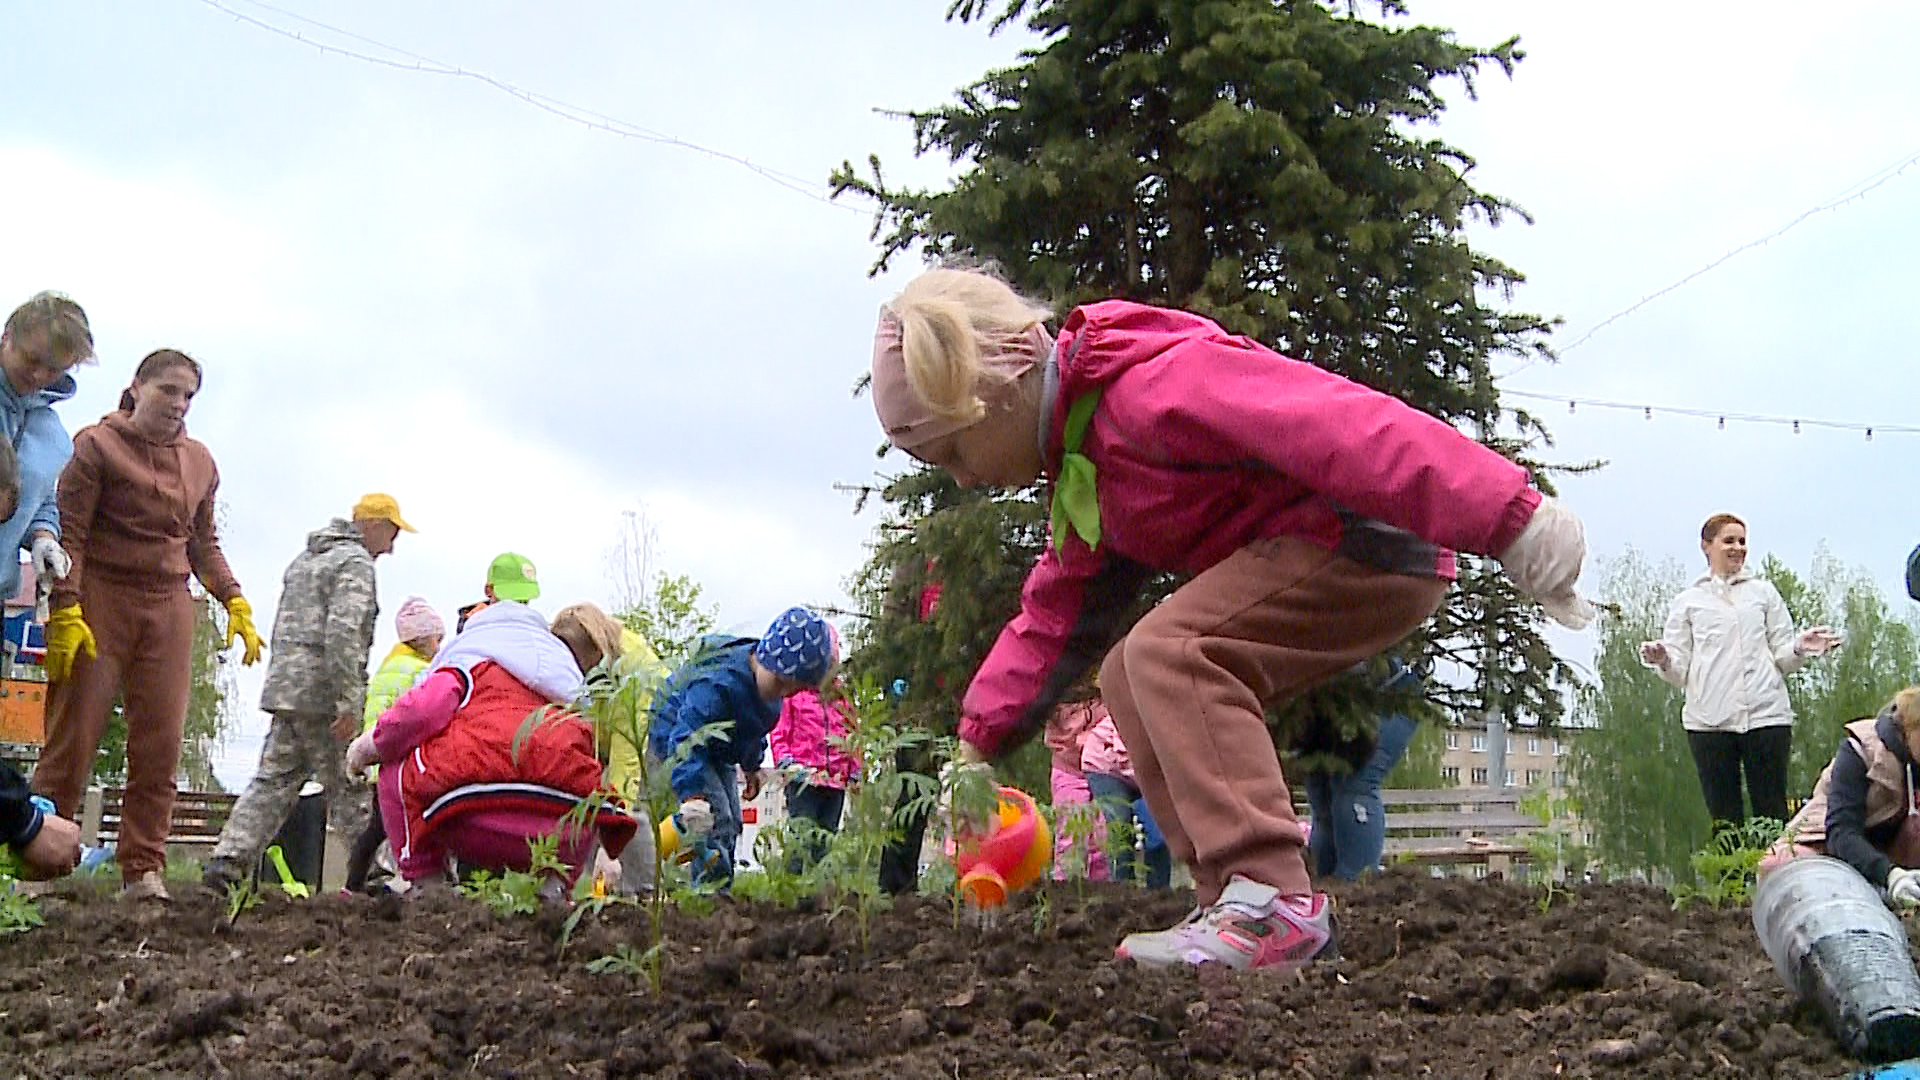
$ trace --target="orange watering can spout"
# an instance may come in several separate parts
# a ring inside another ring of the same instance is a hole
[[[1000,787],[997,812],[984,835],[960,836],[955,855],[959,894],[975,907],[988,908],[1003,905],[1012,893],[1034,885],[1050,864],[1053,846],[1050,831],[1031,796],[1013,787]]]

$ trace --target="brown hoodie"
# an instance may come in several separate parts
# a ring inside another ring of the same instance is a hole
[[[220,548],[213,514],[219,474],[209,449],[183,432],[168,441],[155,441],[136,428],[127,412],[114,412],[74,435],[74,454],[60,476],[58,491],[63,546],[73,563],[70,575],[54,584],[51,603],[56,607],[79,602],[84,574],[97,571],[121,582],[149,581],[160,586],[194,574],[213,597],[223,603],[241,591]]]

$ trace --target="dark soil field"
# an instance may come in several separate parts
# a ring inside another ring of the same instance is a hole
[[[228,929],[224,901],[185,885],[171,908],[129,907],[76,882],[43,903],[48,926],[0,943],[0,1077],[420,1078],[425,1077],[1119,1077],[1840,1077],[1852,1067],[1815,1015],[1794,1004],[1759,949],[1745,910],[1673,912],[1666,893],[1624,885],[1586,887],[1541,911],[1538,891],[1496,881],[1437,880],[1397,871],[1340,893],[1342,957],[1297,977],[1144,971],[1114,964],[1111,951],[1122,932],[1172,923],[1187,901],[1102,885],[1023,896],[990,927],[955,921],[946,902],[915,897],[876,917],[863,953],[852,913],[721,903],[710,915],[671,917],[664,992],[656,997],[636,975],[589,973],[586,962],[649,939],[642,912],[622,907],[579,929],[563,958],[556,947],[564,910],[504,920],[465,898],[269,900]]]

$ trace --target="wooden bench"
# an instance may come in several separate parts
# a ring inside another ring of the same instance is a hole
[[[1387,863],[1406,862],[1432,866],[1484,864],[1489,872],[1507,872],[1513,863],[1530,861],[1531,856],[1523,837],[1543,827],[1539,819],[1518,809],[1526,790],[1462,787],[1445,789],[1382,789],[1381,795],[1387,811],[1384,857]],[[1311,815],[1306,805],[1296,805],[1296,812],[1304,819]]]
[[[213,847],[231,814],[239,796],[226,793],[178,791],[174,801],[168,846],[203,851]],[[122,786],[89,789],[83,813],[82,836],[93,836],[93,844],[118,843],[121,826],[125,791]]]

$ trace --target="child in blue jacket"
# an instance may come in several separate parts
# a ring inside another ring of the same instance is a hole
[[[826,622],[804,608],[794,607],[780,615],[761,639],[708,637],[692,658],[673,673],[654,699],[648,733],[648,753],[657,762],[674,761],[669,781],[681,808],[676,818],[683,842],[691,849],[695,885],[729,886],[733,877],[734,851],[741,829],[741,800],[757,797],[770,734],[786,696],[824,685],[838,657]],[[695,740],[695,734],[720,724],[731,725]],[[744,794],[737,776],[746,769]]]

